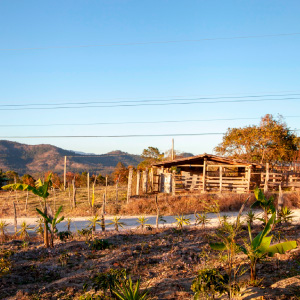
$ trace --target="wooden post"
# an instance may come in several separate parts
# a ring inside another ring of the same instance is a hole
[[[283,195],[282,191],[281,184],[279,185],[279,189],[278,204],[278,210],[282,210],[281,209],[283,205]]]
[[[141,175],[140,170],[137,170],[137,175],[136,190],[136,195],[139,195],[140,179]]]
[[[247,177],[248,181],[247,190],[249,193],[250,189],[251,177],[251,166],[248,166],[248,175]]]
[[[73,191],[73,208],[76,208],[76,191],[75,180],[75,176],[73,180],[72,179]]]
[[[153,183],[154,177],[153,172],[153,168],[151,168],[149,172],[150,187],[150,192],[153,192],[153,187],[154,181]]]
[[[174,196],[175,198],[176,192],[176,174],[175,169],[172,173],[172,179],[171,177],[172,183],[172,187],[171,185],[172,191],[172,196]]]
[[[106,197],[106,193],[104,193],[103,196],[103,203],[102,207],[101,222],[101,230],[104,231],[105,231],[105,211]]]
[[[206,169],[207,163],[207,159],[205,156],[203,166],[203,192],[206,192]]]
[[[171,156],[171,160],[174,160],[174,139],[172,139],[172,145]]]
[[[142,190],[144,194],[148,192],[148,168],[146,168],[143,172],[143,181]]]
[[[267,193],[268,192],[268,188],[269,174],[269,163],[266,163],[266,171],[265,178],[264,189],[264,193]]]
[[[127,197],[127,205],[129,202],[129,200],[131,196],[132,185],[132,181],[133,171],[132,167],[129,168],[128,182]]]
[[[106,181],[105,190],[105,203],[107,200],[107,193],[108,179],[108,175],[106,175],[106,179],[105,183]]]
[[[92,207],[90,199],[90,180],[89,171],[87,174],[87,193],[88,203],[90,207]]]
[[[219,166],[219,191],[221,194],[222,190],[222,166]]]
[[[67,156],[64,156],[64,190],[66,190],[66,168],[67,160]]]
[[[17,234],[17,216],[16,205],[14,201],[13,200],[14,215],[14,224],[15,234]]]
[[[158,230],[159,226],[159,212],[158,201],[158,197],[159,196],[155,195],[155,202],[157,214],[156,219],[156,227]]]

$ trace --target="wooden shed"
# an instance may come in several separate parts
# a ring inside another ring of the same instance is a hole
[[[205,154],[195,156],[157,163],[152,166],[151,174],[152,178],[151,182],[152,186],[152,191],[166,193],[176,193],[186,191],[194,191],[198,190],[199,192],[220,191],[231,191],[243,193],[249,191],[250,188],[251,172],[259,165],[251,163],[247,163],[235,160],[217,156],[205,153]]]

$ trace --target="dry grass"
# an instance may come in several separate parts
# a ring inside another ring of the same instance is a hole
[[[165,194],[158,194],[158,202],[161,215],[189,214],[207,210],[214,204],[218,204],[221,211],[237,211],[248,196],[250,194],[222,193],[209,193],[201,194],[197,192],[193,193],[189,193],[173,196]],[[118,200],[116,200],[116,188],[110,185],[107,189],[106,213],[109,215],[117,215],[115,214],[128,215],[156,214],[155,199],[156,195],[136,196],[132,197],[127,205],[126,198],[127,186],[120,187],[118,191]],[[61,204],[63,207],[63,215],[67,217],[86,216],[90,216],[94,213],[88,203],[87,192],[86,188],[78,188],[76,195],[76,208],[72,207],[72,191],[67,190],[63,191],[50,192],[48,202],[54,212]],[[25,211],[26,192],[13,192],[0,191],[0,218],[9,217],[13,216],[13,201],[16,203],[18,216],[37,216],[36,208],[42,208],[43,203],[36,195],[29,194],[27,209]],[[292,209],[300,207],[300,191],[292,192],[284,192],[284,205]],[[94,209],[99,215],[102,211],[103,195],[105,192],[105,187],[98,187],[95,191],[95,205]],[[273,194],[277,203],[278,193],[268,193],[268,197]],[[252,193],[248,206],[252,205],[254,198]],[[90,200],[92,197],[92,189],[90,192]]]

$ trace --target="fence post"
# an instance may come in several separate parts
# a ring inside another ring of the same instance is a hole
[[[87,193],[88,201],[90,208],[92,206],[90,200],[90,177],[88,172],[87,174]]]
[[[76,191],[75,180],[75,176],[73,180],[72,179],[73,191],[73,208],[76,208]]]
[[[247,190],[249,193],[250,189],[251,175],[251,166],[248,166],[248,177],[247,175],[248,179],[248,183]]]
[[[266,163],[266,171],[265,178],[264,189],[264,193],[267,193],[268,192],[268,188],[269,174],[269,163]]]
[[[136,195],[139,195],[140,179],[141,175],[140,170],[137,170],[137,176],[136,191]]]
[[[129,167],[128,183],[127,194],[127,205],[129,202],[129,200],[131,196],[132,185],[132,181],[133,171],[132,167]]]
[[[148,190],[147,188],[148,186],[148,168],[146,168],[143,172],[143,184],[142,189],[144,194],[146,194]]]
[[[219,166],[219,191],[221,194],[222,190],[222,166]]]
[[[204,158],[203,171],[203,192],[207,191],[206,190],[206,172],[207,158]]]

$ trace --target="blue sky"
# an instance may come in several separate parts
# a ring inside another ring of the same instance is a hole
[[[279,95],[300,94],[300,34],[282,36],[235,39],[200,40],[208,38],[223,38],[270,35],[286,33],[300,33],[300,1],[255,0],[251,1],[175,1],[134,1],[118,0],[22,1],[0,0],[0,17],[0,109],[8,109],[7,104],[38,104],[75,103],[101,101],[113,102],[129,100],[133,101],[151,99],[161,100],[203,97],[263,95],[270,94]],[[274,98],[296,98],[292,100],[234,103],[223,103],[156,106],[100,107],[74,109],[28,110],[1,110],[1,125],[34,125],[38,126],[0,127],[2,137],[14,136],[107,135],[167,134],[225,132],[228,127],[241,127],[250,124],[258,124],[259,118],[266,114],[289,116],[299,116],[300,100],[298,96],[278,96]],[[49,143],[67,149],[99,154],[118,149],[139,155],[145,147],[154,146],[163,151],[170,149],[172,136],[166,137],[112,138],[62,138],[10,139],[19,142],[31,144]],[[175,137],[175,149],[200,154],[204,152],[212,153],[215,146],[221,142],[222,135]],[[173,123],[96,125],[72,126],[42,126],[52,124],[77,124],[157,121],[176,120],[231,119],[233,118],[257,118],[244,120]],[[287,117],[285,122],[293,129],[300,128],[298,117]],[[199,40],[195,42],[157,43],[126,45],[115,45],[120,44],[186,40]],[[84,45],[110,45],[94,47],[72,47]]]

